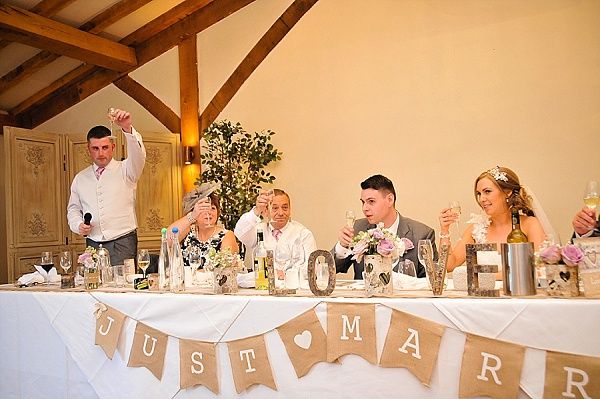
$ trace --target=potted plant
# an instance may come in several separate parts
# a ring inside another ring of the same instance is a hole
[[[250,210],[254,205],[258,194],[263,184],[272,184],[276,178],[265,168],[273,162],[281,160],[282,152],[278,151],[270,142],[271,138],[275,133],[269,130],[261,132],[247,133],[240,124],[224,120],[211,124],[204,132],[201,156],[203,171],[196,184],[203,182],[217,182],[220,187],[215,191],[221,198],[221,220],[226,229],[233,230],[236,223],[242,214]]]

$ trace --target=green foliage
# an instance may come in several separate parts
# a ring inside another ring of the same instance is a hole
[[[258,194],[263,184],[272,184],[276,178],[264,169],[272,162],[280,160],[282,154],[270,143],[271,137],[276,133],[271,131],[250,133],[246,132],[238,122],[234,126],[229,120],[212,123],[205,131],[201,154],[201,158],[204,170],[196,183],[207,182],[216,182],[220,184],[220,188],[217,192],[221,198],[221,220],[226,228],[232,230],[240,216],[251,209],[254,205]]]

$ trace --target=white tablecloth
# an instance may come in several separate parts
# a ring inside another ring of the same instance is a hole
[[[465,335],[461,332],[470,332],[532,347],[600,357],[600,301],[581,299],[520,299],[512,298],[486,299],[426,298],[360,299],[331,298],[324,301],[381,303],[376,307],[377,345],[380,356],[389,325],[391,308],[405,311],[451,327],[444,334],[436,367],[430,388],[423,386],[406,370],[377,367],[354,355],[343,356],[340,365],[324,363],[316,364],[306,377],[298,379],[279,336],[273,329],[315,306],[321,322],[326,326],[326,307],[323,299],[306,297],[282,298],[258,296],[214,296],[208,295],[133,293],[73,293],[0,291],[0,398],[182,398],[215,397],[209,390],[201,386],[179,392],[179,356],[177,339],[169,338],[162,382],[158,380],[145,368],[126,367],[136,322],[130,319],[125,324],[115,356],[110,361],[101,349],[94,345],[95,319],[92,313],[96,302],[101,301],[136,319],[175,337],[217,342],[223,342],[264,333],[278,392],[263,386],[255,386],[238,396],[246,398],[328,398],[354,397],[385,398],[457,398],[459,378]],[[521,383],[520,397],[542,398],[545,351],[527,348]],[[236,397],[226,345],[217,345],[221,398]]]

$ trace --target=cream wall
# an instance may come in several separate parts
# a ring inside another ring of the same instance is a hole
[[[586,180],[600,177],[600,1],[487,1],[319,0],[252,75],[219,117],[241,122],[247,130],[276,130],[275,143],[285,156],[273,169],[278,185],[292,194],[294,217],[312,229],[320,247],[329,248],[335,240],[347,208],[360,213],[359,182],[373,173],[383,173],[395,181],[400,212],[437,228],[437,212],[451,200],[461,201],[464,215],[478,210],[471,191],[474,178],[482,171],[497,164],[512,167],[537,194],[564,242],[569,236],[571,215],[583,205],[581,199]],[[292,0],[259,0],[198,36],[201,109],[206,105],[237,64]],[[133,108],[139,130],[166,131],[162,125],[112,85],[41,126],[46,131],[87,130],[92,123],[102,123],[107,105]],[[177,52],[175,48],[131,75],[179,113]]]

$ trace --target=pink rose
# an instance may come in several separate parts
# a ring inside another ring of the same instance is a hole
[[[405,250],[409,250],[414,248],[414,245],[411,240],[408,239],[404,237],[401,239],[405,246]]]
[[[576,266],[583,259],[584,255],[583,251],[578,247],[572,244],[569,244],[564,246],[561,253],[563,260],[567,265],[572,266]]]
[[[360,261],[362,259],[362,255],[364,254],[367,249],[369,245],[368,240],[363,239],[356,243],[352,249],[352,252],[354,255],[352,259]]]
[[[383,231],[377,228],[373,230],[372,235],[376,240],[381,240],[385,238]]]
[[[87,252],[85,252],[80,255],[79,255],[78,259],[78,263],[84,264],[86,260],[90,259],[91,258],[91,254]]]
[[[550,245],[542,250],[540,253],[540,257],[543,262],[549,264],[554,264],[558,263],[561,259],[561,255],[559,246],[557,245]]]
[[[380,255],[385,256],[390,256],[394,250],[395,248],[393,242],[387,239],[383,239],[381,240],[380,240],[377,246],[377,251]]]

